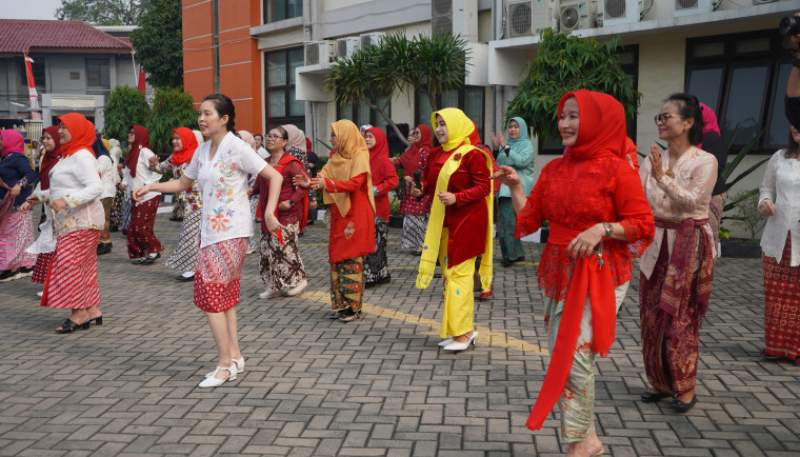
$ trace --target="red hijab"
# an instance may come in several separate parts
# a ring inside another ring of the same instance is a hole
[[[175,166],[179,166],[192,160],[192,158],[194,153],[198,147],[197,139],[193,132],[188,128],[181,127],[173,129],[173,133],[176,134],[181,139],[182,149],[173,152],[170,159],[171,164]]]
[[[40,186],[41,190],[45,190],[49,189],[49,172],[61,157],[61,148],[59,130],[57,126],[49,126],[42,131],[54,139],[55,146],[52,151],[45,151],[45,153],[40,166]]]
[[[59,117],[60,124],[63,124],[70,133],[71,137],[70,142],[61,145],[61,157],[67,157],[82,149],[86,149],[93,152],[93,148],[96,138],[96,131],[95,126],[82,115],[78,113],[69,113]]]
[[[412,176],[417,169],[419,164],[419,159],[423,150],[431,151],[433,136],[431,128],[426,124],[420,124],[416,127],[420,132],[420,139],[416,142],[410,145],[402,155],[398,158],[399,162],[403,169],[405,175]]]
[[[365,131],[372,133],[376,141],[375,146],[369,150],[370,158],[370,166],[373,184],[376,185],[386,180],[393,170],[393,166],[389,158],[389,148],[386,136],[382,129],[375,127],[371,127]]]
[[[580,120],[579,132],[575,145],[565,148],[565,156],[577,160],[594,158],[609,154],[624,158],[627,138],[624,108],[621,103],[612,96],[604,93],[582,89],[565,93],[560,100],[557,111],[559,119],[565,103],[570,98],[575,97],[579,106]]]
[[[703,123],[703,134],[714,133],[721,136],[721,133],[716,114],[709,106],[701,102],[700,105],[702,115]]]
[[[147,129],[143,126],[137,124],[133,124],[132,128],[134,132],[134,142],[129,145],[129,153],[127,161],[127,166],[129,170],[131,177],[135,177],[137,168],[139,155],[142,148],[149,148],[149,134]]]

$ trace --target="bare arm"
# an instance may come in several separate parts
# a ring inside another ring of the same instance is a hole
[[[138,201],[140,197],[152,191],[154,192],[169,193],[176,193],[189,190],[192,187],[193,181],[183,174],[179,179],[175,179],[161,183],[154,183],[143,186],[134,192],[133,195],[134,200]]]
[[[283,176],[267,163],[266,166],[260,171],[259,175],[268,181],[269,189],[269,194],[264,213],[265,221],[271,222],[274,218],[275,211],[278,203],[278,199],[283,181]],[[273,227],[267,227],[273,230]]]

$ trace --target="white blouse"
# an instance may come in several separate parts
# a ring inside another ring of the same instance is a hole
[[[116,194],[116,187],[120,180],[119,173],[116,166],[110,156],[105,154],[97,158],[98,168],[103,186],[103,190],[100,198],[113,198]]]
[[[87,149],[83,149],[60,159],[50,171],[50,179],[49,200],[55,200],[63,197],[66,203],[66,208],[54,213],[54,230],[57,236],[78,230],[89,229],[103,230],[105,218],[103,208],[99,199],[102,193],[102,183],[97,167],[97,161],[93,153]]]
[[[156,156],[154,152],[147,148],[142,148],[139,153],[135,177],[130,176],[130,172],[126,170],[126,181],[129,185],[132,192],[145,185],[159,182],[162,176],[160,172],[152,170],[149,165],[149,159]],[[138,203],[139,204],[161,195],[161,192],[147,192]]]
[[[223,139],[213,158],[210,158],[211,141],[204,142],[196,151],[190,164],[184,171],[184,176],[198,182],[202,196],[201,247],[230,239],[253,236],[253,226],[248,197],[248,175],[256,175],[264,169],[266,162],[246,143],[229,131]]]
[[[768,218],[762,234],[761,245],[764,255],[775,258],[777,262],[781,262],[786,240],[787,234],[791,233],[791,252],[790,267],[800,266],[800,160],[786,158],[784,149],[773,154],[768,163],[760,188],[759,204],[765,200],[770,200],[775,204],[776,214]]]

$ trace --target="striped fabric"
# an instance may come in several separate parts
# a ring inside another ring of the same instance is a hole
[[[100,231],[89,229],[74,231],[58,237],[55,254],[46,277],[41,306],[62,309],[83,309],[98,306],[100,302],[100,297],[97,270],[97,260],[96,247],[100,237]]]

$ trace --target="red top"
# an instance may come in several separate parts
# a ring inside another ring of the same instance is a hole
[[[328,193],[345,192],[350,193],[350,210],[346,215],[342,215],[335,204],[329,206],[330,216],[329,261],[333,265],[347,259],[368,255],[376,250],[375,231],[375,216],[369,200],[367,187],[368,183],[367,174],[363,173],[348,180],[342,180],[336,181],[325,178],[325,188]]]
[[[485,157],[480,153],[473,150],[462,157],[460,165],[450,178],[447,190],[456,195],[456,204],[445,207],[445,216],[443,226],[448,228],[449,236],[447,249],[449,266],[457,265],[466,260],[482,254],[485,248],[485,239],[487,231],[488,210],[485,199],[491,190],[490,172],[487,167]],[[423,189],[430,198],[439,198],[433,194],[439,174],[445,162],[458,148],[450,152],[444,152],[440,146],[431,152],[423,182]]]
[[[293,184],[293,176],[305,176],[303,164],[291,154],[284,152],[280,159],[274,168],[283,176],[283,180],[276,210],[276,216],[279,222],[283,225],[297,224],[301,222],[303,215],[304,201],[307,197],[307,191]],[[259,196],[257,207],[257,217],[260,221],[262,233],[270,233],[262,216],[267,204],[269,193],[269,186],[261,175],[258,176],[254,185],[254,190]],[[285,210],[279,209],[280,203],[286,201],[294,203],[290,209]]]
[[[377,216],[387,223],[390,216],[390,209],[389,192],[397,187],[399,180],[394,166],[389,158],[389,148],[386,136],[382,129],[374,127],[366,130],[372,133],[376,140],[375,146],[369,150],[371,175],[374,188],[374,198]]]

